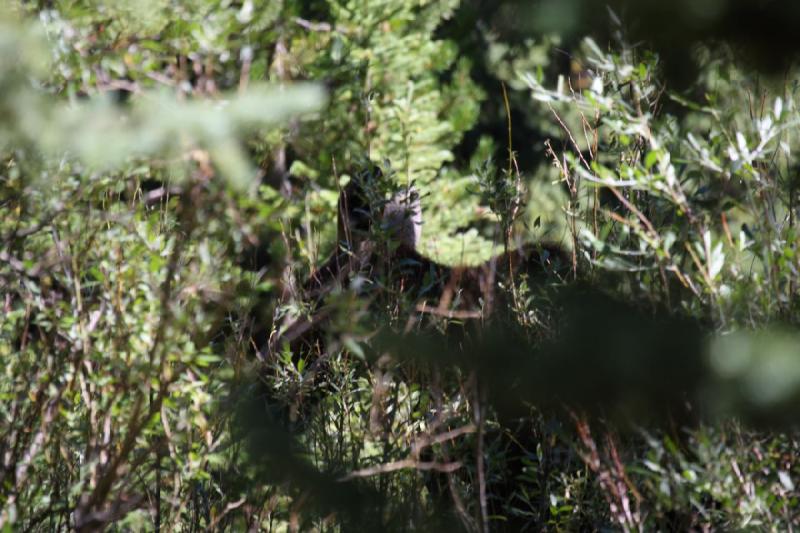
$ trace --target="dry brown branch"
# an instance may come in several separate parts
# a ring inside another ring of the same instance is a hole
[[[452,440],[462,435],[470,434],[477,431],[477,427],[473,424],[467,424],[467,425],[442,433],[435,435],[424,435],[416,439],[412,445],[412,449],[411,453],[413,457],[418,457],[421,450],[426,447]]]
[[[484,315],[481,311],[461,310],[451,310],[429,307],[424,304],[426,303],[420,303],[415,307],[418,312],[430,314],[451,319],[475,319],[480,318]]]
[[[463,463],[457,461],[448,463],[428,462],[419,461],[412,458],[407,458],[402,460],[387,463],[353,471],[346,475],[339,478],[339,481],[347,481],[356,478],[367,477],[412,468],[417,470],[430,471],[430,470],[447,473],[460,469]]]

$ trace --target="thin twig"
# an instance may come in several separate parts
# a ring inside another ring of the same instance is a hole
[[[479,505],[482,528],[483,533],[489,533],[489,523],[488,508],[486,494],[486,482],[483,440],[485,419],[483,411],[483,401],[480,386],[476,375],[475,378],[475,391],[476,399],[474,407],[474,415],[476,419],[478,431],[476,446],[476,453],[477,471],[479,490]]]
[[[480,319],[483,315],[482,311],[461,310],[450,310],[431,307],[426,306],[424,302],[416,306],[416,310],[421,313],[425,313],[452,319]]]
[[[329,32],[333,30],[331,24],[323,22],[313,22],[299,17],[295,17],[294,22],[300,26],[306,29],[313,31],[324,32]]]
[[[449,463],[429,462],[424,462],[416,460],[412,458],[405,459],[353,471],[346,475],[339,478],[339,481],[347,481],[356,478],[368,477],[381,474],[392,472],[399,470],[412,468],[417,470],[445,472],[446,473],[452,472],[462,467],[462,463],[458,461]]]
[[[429,446],[442,443],[446,441],[452,440],[460,436],[473,433],[477,431],[477,427],[473,424],[467,424],[467,425],[442,433],[434,435],[425,435],[416,439],[412,446],[412,456],[418,457],[421,449]]]

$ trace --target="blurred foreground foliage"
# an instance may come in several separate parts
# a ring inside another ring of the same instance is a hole
[[[645,44],[629,44],[651,21],[646,10],[617,8],[591,39],[576,40],[576,27],[526,26],[514,2],[371,0],[367,2],[166,0],[111,2],[13,2],[0,15],[0,358],[0,523],[6,530],[514,530],[789,529],[798,525],[796,414],[800,395],[798,200],[797,70],[781,59],[782,75],[761,58],[771,41],[762,38],[740,62],[738,40],[716,31],[740,3],[720,1],[712,14],[676,13],[698,22],[687,39],[690,79],[675,79],[661,33]],[[392,193],[412,183],[421,193],[424,225],[419,253],[391,263],[396,244],[378,222],[370,230],[388,264],[362,265],[321,297],[303,282],[333,251],[353,255],[336,231],[338,191],[354,180],[369,184],[372,220]],[[308,342],[259,358],[263,337],[277,334],[288,316],[316,324]],[[535,13],[571,11],[582,21],[581,2],[534,2]]]

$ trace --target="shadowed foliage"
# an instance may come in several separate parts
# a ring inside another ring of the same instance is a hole
[[[797,410],[800,397],[800,299],[797,56],[798,6],[783,0],[652,1],[306,0],[11,1],[0,7],[0,525],[2,531],[686,531],[791,530],[799,527]]]

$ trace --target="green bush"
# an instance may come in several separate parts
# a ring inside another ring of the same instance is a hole
[[[0,379],[0,525],[10,530],[513,530],[790,529],[797,524],[795,415],[798,397],[798,291],[795,68],[778,81],[755,71],[723,42],[698,42],[692,49],[689,88],[670,86],[673,68],[655,49],[629,44],[614,14],[608,45],[594,39],[518,31],[513,1],[497,8],[466,0],[274,1],[156,0],[129,2],[12,2],[0,15],[0,355],[4,367]],[[399,248],[379,215],[393,193],[412,184],[420,193],[424,226],[417,251]],[[337,239],[337,198],[355,183],[368,184],[371,256]],[[306,280],[331,256],[359,265],[316,294]],[[303,343],[285,343],[269,354],[262,347],[286,332],[287,324],[309,325]]]

